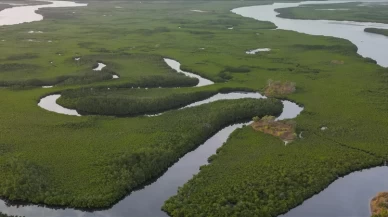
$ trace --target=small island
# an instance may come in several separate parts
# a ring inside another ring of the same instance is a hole
[[[251,125],[254,130],[258,131],[275,136],[280,138],[287,144],[295,140],[297,136],[295,132],[296,124],[296,122],[292,120],[276,120],[276,117],[272,116],[264,116],[263,118],[255,117],[253,118],[253,122]]]
[[[372,217],[388,217],[388,192],[380,192],[371,200],[370,204],[372,215]]]

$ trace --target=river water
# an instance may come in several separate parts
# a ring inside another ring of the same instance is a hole
[[[43,16],[35,12],[38,10],[42,8],[47,8],[70,7],[76,7],[87,6],[87,4],[84,4],[66,1],[59,1],[39,0],[42,1],[47,2],[49,3],[44,5],[22,6],[14,7],[5,9],[1,11],[0,12],[0,26],[8,25],[12,25],[24,23],[27,23],[35,21],[39,21],[43,19]]]
[[[232,132],[244,124],[235,124],[221,130],[196,149],[183,157],[154,182],[139,190],[133,192],[108,210],[90,212],[71,209],[56,209],[33,205],[21,206],[8,206],[4,201],[0,201],[0,211],[12,215],[23,215],[27,217],[41,217],[45,216],[56,217],[87,217],[91,216],[120,217],[128,216],[135,217],[157,217],[168,216],[159,209],[167,199],[177,193],[177,188],[185,183],[195,174],[199,172],[199,167],[207,163],[207,158],[215,152],[217,148],[221,146]],[[379,49],[388,45],[387,40],[382,36],[366,33],[348,23],[344,22],[322,21],[298,21],[276,18],[275,8],[296,6],[300,3],[287,3],[285,4],[266,5],[234,9],[233,12],[247,17],[252,17],[259,20],[267,20],[275,23],[279,28],[303,32],[318,35],[327,35],[349,39],[358,46],[360,46],[359,53],[364,56],[370,57],[378,61],[379,65],[388,66],[387,61],[377,55],[387,53],[388,49]],[[284,216],[297,216],[320,217],[319,204],[323,204],[321,197],[325,200],[332,200],[340,194],[350,194],[359,188],[362,183],[360,179],[367,183],[374,186],[374,190],[367,189],[367,195],[362,188],[359,192],[363,197],[367,196],[366,201],[362,201],[362,205],[368,205],[368,200],[378,191],[383,190],[381,180],[387,180],[388,176],[382,179],[381,173],[386,173],[388,169],[384,167],[354,173],[338,180],[323,192],[306,201],[303,205],[295,208]],[[218,94],[206,100],[188,105],[190,107],[222,99],[251,98],[265,98],[258,93],[231,93],[229,94]],[[277,119],[294,118],[304,109],[293,102],[283,101],[284,111]],[[200,79],[200,86],[211,85],[213,82],[192,73],[181,71],[179,62],[173,60],[165,62],[177,71]],[[14,22],[10,21],[4,22],[0,20],[0,25],[9,25],[40,20],[44,18],[35,14],[29,19],[22,20],[15,18]],[[341,209],[333,209],[332,212],[322,213],[326,216],[355,216]],[[354,211],[362,206],[358,203],[352,203]],[[362,43],[370,43],[369,49],[360,49],[366,46]],[[59,95],[51,95],[54,104]],[[364,212],[356,212],[364,216],[366,208],[361,208]],[[2,15],[14,16],[9,11]],[[342,34],[329,32],[337,32],[338,28]],[[374,47],[380,47],[373,52]],[[329,205],[326,209],[334,208]],[[351,32],[346,33],[344,28]],[[38,6],[25,6],[29,7],[40,7]],[[336,186],[332,191],[332,186]]]
[[[107,217],[144,217],[163,217],[168,215],[160,210],[164,202],[170,197],[176,194],[178,188],[191,179],[193,175],[199,172],[200,166],[207,164],[208,157],[215,153],[218,148],[222,146],[232,132],[236,129],[241,127],[245,124],[249,124],[249,122],[241,124],[236,124],[223,128],[195,150],[188,153],[172,166],[160,177],[154,182],[139,190],[133,192],[122,200],[109,209],[94,212],[77,210],[69,208],[65,209],[56,209],[34,205],[20,206],[7,206],[4,201],[0,201],[0,210],[8,214],[17,215],[23,215],[27,217],[40,217],[44,216],[61,217],[70,217],[74,216],[83,217],[90,217],[88,216],[98,217],[102,216]],[[207,99],[190,104],[180,109],[193,107],[220,100],[228,100],[246,98],[262,99],[267,98],[259,93],[232,92],[234,93],[219,93]],[[80,116],[76,110],[68,109],[57,104],[56,100],[60,97],[59,93],[43,97],[37,105],[44,109],[61,114]],[[282,114],[277,119],[279,120],[295,118],[304,109],[291,101],[283,100],[282,102],[284,106]],[[180,70],[180,63],[175,60],[165,59],[165,62],[179,73],[183,73],[188,76],[199,78],[199,86],[204,86],[213,84],[213,82],[192,73]]]
[[[246,7],[234,9],[233,12],[242,16],[256,19],[262,21],[269,21],[274,23],[279,29],[290,30],[313,35],[318,35],[331,36],[346,39],[350,41],[358,47],[358,52],[361,56],[371,58],[377,61],[380,66],[388,67],[388,37],[376,34],[364,32],[364,28],[379,28],[388,29],[388,24],[345,21],[309,20],[286,19],[277,17],[278,13],[273,10],[283,8],[294,7],[307,4],[323,4],[340,3],[345,1],[329,1],[325,2],[311,1],[298,3],[277,3],[270,5]],[[293,209],[280,217],[370,217],[370,209],[369,204],[371,199],[379,192],[388,190],[388,167],[378,167],[372,169],[355,172],[337,180],[322,192],[305,201],[303,204]]]
[[[307,200],[301,205],[293,209],[287,213],[278,217],[370,217],[370,200],[379,192],[384,191],[388,191],[388,167],[384,166],[355,172],[342,178],[340,178],[334,182],[327,188],[318,194]]]
[[[388,24],[362,22],[342,21],[314,20],[308,20],[286,19],[277,17],[278,13],[274,11],[275,9],[293,7],[309,4],[323,4],[342,3],[346,1],[329,1],[325,2],[319,1],[307,1],[299,3],[275,3],[271,5],[264,5],[238,8],[232,10],[232,12],[240,15],[262,21],[269,21],[275,24],[279,29],[295,31],[312,35],[316,35],[331,36],[346,39],[350,41],[358,47],[358,53],[364,57],[368,57],[376,60],[378,64],[384,67],[388,67],[388,39],[386,36],[364,32],[364,28],[379,28],[388,29]]]

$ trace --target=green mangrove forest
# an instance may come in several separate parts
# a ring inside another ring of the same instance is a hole
[[[338,178],[355,171],[381,165],[388,159],[387,139],[388,131],[388,69],[377,65],[375,61],[357,54],[357,47],[348,40],[331,37],[317,36],[277,29],[273,23],[244,17],[230,12],[234,8],[270,3],[265,1],[172,1],[93,1],[79,0],[89,5],[85,7],[44,8],[37,11],[45,18],[40,21],[15,25],[1,26],[0,32],[0,197],[9,201],[64,207],[101,209],[108,208],[130,193],[162,175],[165,171],[187,153],[195,149],[216,133],[230,125],[266,116],[279,116],[283,110],[282,100],[289,100],[305,108],[295,119],[292,128],[293,138],[293,142],[285,146],[283,141],[277,137],[252,128],[248,125],[235,131],[191,180],[177,190],[176,194],[166,201],[161,209],[173,217],[221,216],[272,217],[286,212],[325,188]],[[356,2],[332,5],[319,5],[282,9],[277,10],[282,17],[305,19],[326,19],[387,22],[387,6],[359,7]],[[267,93],[267,99],[244,99],[222,100],[184,109],[178,109],[219,94],[243,91]],[[82,116],[70,116],[44,110],[37,105],[42,98],[54,94],[61,94],[56,103],[66,108],[77,110]],[[211,85],[198,87],[199,80],[176,72],[164,62],[163,58],[175,59],[182,64],[180,68],[216,82]],[[342,13],[320,10],[334,7],[351,9]],[[252,55],[245,52],[258,48],[271,48],[266,52],[260,52]],[[102,62],[107,66],[99,71],[93,70]],[[164,112],[160,116],[150,117],[144,116]],[[374,15],[368,15],[370,10],[377,10]],[[39,30],[43,33],[28,33]],[[116,74],[120,79],[111,79]]]

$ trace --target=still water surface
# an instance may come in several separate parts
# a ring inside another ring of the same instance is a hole
[[[358,53],[363,56],[376,60],[378,64],[384,67],[388,67],[388,37],[376,34],[363,32],[365,28],[379,28],[388,29],[388,24],[346,21],[308,20],[285,19],[276,16],[278,13],[273,10],[280,8],[294,7],[307,4],[323,4],[340,3],[345,1],[338,1],[316,2],[309,1],[298,3],[277,3],[270,5],[246,7],[234,9],[232,12],[247,17],[253,18],[262,21],[268,21],[272,22],[280,29],[291,30],[312,35],[318,35],[331,36],[346,39],[350,41],[358,47]],[[388,191],[388,167],[378,167],[353,173],[337,180],[326,189],[284,215],[281,217],[370,217],[370,212],[369,203],[371,198],[381,191]]]
[[[12,25],[31,22],[35,21],[39,21],[43,19],[43,16],[35,12],[38,10],[42,8],[48,8],[71,7],[78,7],[87,6],[87,4],[78,3],[67,1],[59,1],[39,0],[48,3],[44,5],[23,6],[19,6],[5,9],[1,11],[0,12],[0,26],[8,25]]]
[[[28,217],[40,217],[44,216],[57,217],[100,217],[121,217],[125,216],[140,217],[159,217],[168,216],[159,209],[165,200],[176,194],[177,188],[185,183],[195,174],[199,172],[199,167],[207,163],[207,158],[215,152],[217,148],[221,146],[232,132],[244,124],[235,124],[221,130],[209,139],[195,150],[187,154],[171,167],[159,178],[153,183],[140,190],[133,192],[108,210],[89,212],[71,209],[55,209],[33,205],[23,206],[7,206],[4,201],[0,201],[0,210],[6,214],[21,215]],[[334,217],[353,216],[368,216],[369,211],[367,207],[370,198],[377,192],[388,188],[387,184],[382,180],[388,180],[388,168],[380,167],[353,173],[338,180],[321,193],[308,200],[302,205],[289,212],[285,216],[323,217],[322,215]],[[347,26],[346,22],[341,23],[325,21],[307,21],[303,24],[298,21],[277,18],[273,8],[296,6],[300,3],[287,3],[285,4],[266,5],[234,9],[233,12],[244,16],[273,22],[281,28],[293,30],[306,30],[308,34],[323,35],[329,35],[328,28],[333,32],[337,29],[336,25]],[[374,53],[372,49],[376,46],[371,38],[377,38],[382,47],[386,46],[388,42],[386,38],[377,35],[367,36],[356,28],[349,28],[349,32],[345,34],[345,30],[341,31],[346,37],[355,34],[360,36],[355,37],[356,45],[362,47],[360,40],[369,39],[364,42],[372,44],[370,49],[359,49],[359,54],[376,59],[380,65],[388,65],[388,61],[378,57],[378,54],[388,52],[388,49],[378,49]],[[283,113],[277,119],[294,118],[304,109],[290,101],[283,101],[284,107]],[[215,99],[228,98],[244,98],[244,93],[233,93],[228,95],[219,94],[213,97]],[[165,62],[180,73],[189,73],[181,70],[179,62],[172,60]],[[265,98],[257,93],[250,93],[252,98]],[[208,80],[200,85],[211,85],[213,81]],[[29,22],[41,19],[36,17],[23,22]],[[359,198],[359,200],[350,200],[350,196]],[[331,36],[342,37],[340,33]],[[197,105],[188,105],[195,106],[201,104],[197,101]],[[349,212],[350,205],[353,211]],[[324,26],[319,27],[322,22]],[[370,24],[375,26],[380,24]]]
[[[388,39],[386,36],[364,32],[364,28],[379,28],[388,29],[388,24],[362,22],[344,21],[312,20],[308,20],[286,19],[277,17],[278,13],[274,11],[275,9],[293,7],[309,4],[323,4],[342,3],[346,1],[328,1],[324,2],[320,1],[304,1],[306,2],[294,3],[276,3],[269,5],[265,5],[237,8],[232,10],[232,12],[240,15],[262,21],[269,21],[275,24],[279,29],[295,31],[312,35],[316,35],[331,36],[346,39],[350,41],[358,47],[358,53],[363,56],[371,58],[377,61],[378,64],[385,67],[388,67]],[[357,1],[361,3],[366,1]]]

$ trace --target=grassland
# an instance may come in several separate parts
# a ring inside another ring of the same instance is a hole
[[[306,109],[297,119],[297,133],[303,131],[303,139],[294,141],[290,146],[284,147],[279,139],[247,128],[237,132],[210,164],[172,199],[167,202],[164,209],[174,216],[197,216],[203,214],[221,215],[224,211],[219,206],[225,191],[232,199],[226,214],[257,213],[276,215],[294,206],[325,187],[338,176],[363,168],[380,164],[387,156],[386,140],[388,119],[386,115],[388,104],[386,99],[388,71],[357,55],[355,46],[344,40],[326,37],[310,36],[290,31],[274,30],[273,24],[240,17],[231,13],[230,9],[241,6],[257,4],[257,2],[108,2],[92,2],[85,8],[44,9],[45,21],[0,28],[2,53],[0,79],[4,87],[0,89],[1,110],[0,117],[0,195],[15,200],[80,207],[102,207],[110,205],[134,188],[157,176],[186,152],[195,148],[207,138],[225,125],[258,115],[275,115],[281,109],[277,100],[241,100],[215,103],[185,110],[167,112],[162,116],[150,118],[142,117],[123,118],[100,116],[71,117],[44,111],[36,105],[41,96],[62,92],[65,97],[59,100],[69,107],[76,106],[77,97],[72,101],[66,93],[75,92],[85,88],[112,88],[113,93],[97,92],[97,96],[123,99],[132,98],[162,98],[181,94],[208,91],[220,92],[224,88],[244,88],[254,90],[264,90],[268,79],[296,82],[296,91],[287,98],[303,105]],[[194,72],[217,82],[213,87],[181,88],[165,90],[130,90],[131,86],[155,87],[155,80],[177,81],[160,84],[164,88],[196,83],[183,78],[169,79],[172,74],[160,57],[173,58],[181,62],[185,70]],[[270,52],[247,55],[245,51],[261,47],[271,48]],[[291,196],[285,201],[277,202],[278,192],[274,185]],[[93,72],[93,66],[98,62],[104,62],[108,67],[100,72]],[[258,193],[258,203],[240,193],[247,192],[248,185],[251,193]],[[191,186],[200,186],[215,192],[212,196],[202,190],[192,190]],[[120,75],[120,79],[104,79],[113,73]],[[56,85],[51,89],[39,88],[44,84]],[[28,34],[30,30],[42,31],[42,34]],[[284,181],[284,175],[290,173],[290,181]],[[344,64],[334,64],[332,60],[342,60]],[[203,13],[193,12],[194,9],[208,11]],[[206,181],[197,185],[199,177]],[[323,126],[329,127],[326,131],[319,130]],[[191,202],[199,202],[194,208]]]

